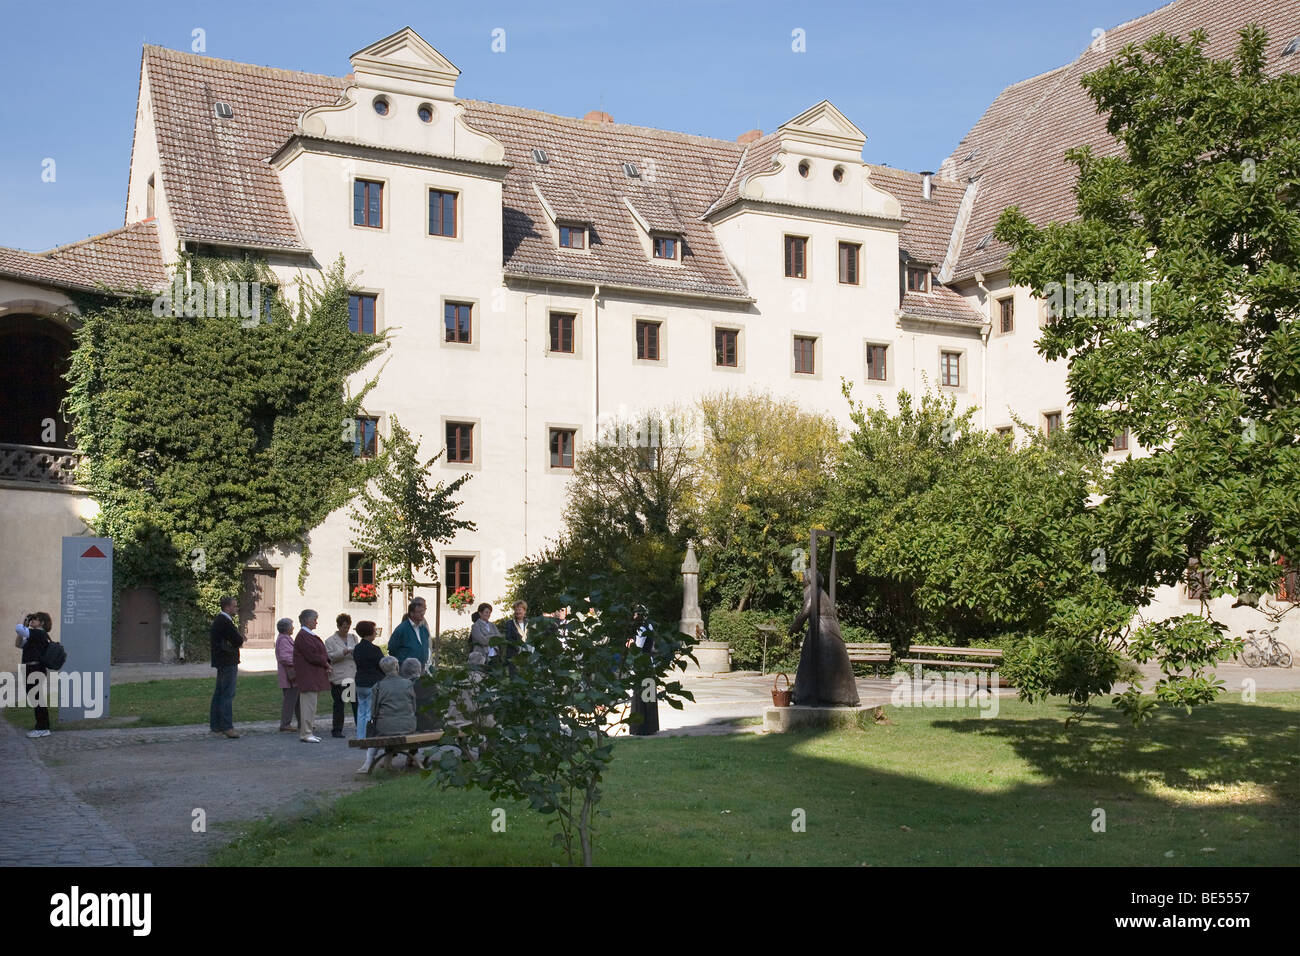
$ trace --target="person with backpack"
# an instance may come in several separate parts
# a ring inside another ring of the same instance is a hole
[[[47,612],[36,612],[27,616],[22,623],[15,628],[17,634],[15,646],[22,649],[21,662],[25,672],[28,699],[40,702],[34,708],[35,728],[26,735],[31,739],[50,736],[48,703],[49,687],[49,672],[58,670],[66,661],[66,651],[61,644],[51,639],[52,619]]]

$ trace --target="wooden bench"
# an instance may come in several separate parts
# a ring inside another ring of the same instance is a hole
[[[409,733],[405,734],[348,740],[349,747],[382,750],[384,754],[372,762],[367,771],[367,775],[378,764],[382,762],[390,769],[393,756],[399,753],[413,753],[422,745],[436,742],[444,736],[443,731]],[[408,767],[412,765],[408,761]]]
[[[994,648],[948,647],[941,646],[910,645],[907,652],[910,656],[899,660],[898,664],[918,664],[924,667],[951,667],[968,669],[972,668],[993,670],[1000,666],[1003,656],[1003,650]],[[960,660],[939,660],[934,658],[941,656],[955,656],[972,657],[980,659],[976,661]],[[922,657],[914,655],[927,655]]]
[[[887,643],[854,643],[846,642],[845,646],[851,663],[867,663],[888,662],[892,657],[891,645]]]

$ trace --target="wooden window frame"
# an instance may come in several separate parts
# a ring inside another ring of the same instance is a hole
[[[459,229],[461,218],[459,212],[459,203],[460,193],[456,191],[429,187],[428,194],[428,235],[440,238],[459,238]],[[448,196],[451,200],[451,232],[446,232],[445,211],[445,201]],[[443,197],[438,200],[437,213],[438,228],[435,232],[434,196]]]
[[[793,339],[793,374],[815,376],[818,371],[817,353],[818,349],[818,338],[813,336],[794,334]],[[801,362],[806,360],[808,367],[800,368]]]
[[[444,555],[443,562],[446,595],[450,596],[460,587],[467,587],[471,593],[474,593],[473,584],[473,577],[474,557],[466,555]],[[464,581],[462,582],[459,569],[453,571],[453,561],[460,565],[463,561],[464,573]]]
[[[1063,429],[1064,425],[1063,411],[1043,412],[1043,432],[1045,436],[1049,437],[1057,431]],[[1056,424],[1054,428],[1051,421],[1056,418]]]
[[[866,382],[889,383],[889,344],[867,342],[866,347]],[[871,376],[872,362],[872,349],[880,349],[883,367],[881,376]]]
[[[358,603],[351,600],[351,596],[356,586],[363,584],[377,585],[377,579],[376,562],[374,558],[367,558],[363,553],[355,551],[347,552],[345,573],[346,575],[348,603]],[[365,578],[368,571],[368,579]]]
[[[455,300],[445,300],[443,304],[444,309],[443,328],[443,339],[445,344],[462,345],[474,345],[473,325],[474,315],[474,303]],[[466,324],[465,338],[460,338],[460,318],[459,311],[462,307],[468,310],[468,320]],[[448,324],[448,309],[457,309],[455,317],[455,338],[450,337],[454,332]]]
[[[636,344],[636,361],[658,363],[662,361],[662,332],[663,324],[662,320],[650,319],[635,319],[634,325]],[[650,337],[647,333],[653,332],[653,355],[650,354]]]
[[[916,292],[924,294],[928,294],[931,290],[931,276],[928,269],[916,266],[906,266],[906,282],[905,287],[907,291]],[[913,285],[913,279],[914,275],[920,277],[920,283],[919,287]]]
[[[958,389],[962,388],[962,353],[957,351],[941,350],[940,357],[940,387]],[[950,359],[955,359],[955,381],[950,381]]]
[[[652,258],[664,261],[678,261],[680,258],[681,240],[679,236],[669,234],[651,235]],[[660,255],[661,244],[672,243],[673,255]]]
[[[547,447],[549,468],[556,470],[572,471],[576,462],[576,451],[577,429],[572,427],[548,426],[548,440]],[[565,453],[562,436],[568,436],[568,464],[563,463]],[[557,451],[556,442],[557,437],[562,439]],[[557,464],[557,455],[560,460]]]
[[[586,225],[564,222],[557,224],[557,239],[560,248],[575,251],[584,251],[588,248],[587,237],[587,230]],[[564,242],[566,231],[570,239],[569,243]],[[572,240],[575,236],[579,239],[575,244]]]
[[[809,249],[810,241],[808,237],[789,234],[785,234],[783,239],[784,273],[787,278],[807,279],[809,274]],[[798,268],[796,268],[793,252],[798,247]]]
[[[354,457],[367,459],[376,457],[379,452],[379,430],[380,420],[378,416],[368,415],[359,415],[354,417],[353,424],[354,431],[353,435]],[[374,449],[367,453],[366,429],[362,423],[373,423],[373,432],[370,443]]]
[[[998,318],[999,334],[1004,335],[1013,333],[1015,329],[1015,319],[1014,298],[1010,296],[997,299],[999,313]]]
[[[861,284],[861,258],[862,244],[840,241],[838,245],[838,260],[839,282],[841,284],[856,286]],[[846,278],[846,274],[851,271],[853,278]],[[852,264],[851,270],[847,268],[850,259]]]
[[[456,420],[446,420],[443,425],[444,437],[446,448],[446,463],[454,465],[472,465],[476,463],[476,444],[475,432],[477,426],[475,422]],[[461,453],[464,439],[461,433],[461,429],[468,430],[469,458],[453,457],[453,429],[456,430],[455,450],[457,457]]]
[[[741,330],[727,327],[714,327],[714,368],[737,369],[741,368],[740,351],[740,342]],[[732,346],[735,361],[729,364],[720,361],[724,356],[722,344],[726,335],[733,336]]]
[[[349,329],[356,334],[377,334],[378,326],[378,293],[349,292]],[[368,331],[363,327],[365,316],[361,304],[367,300],[370,304],[370,323],[371,327]],[[354,301],[358,307],[355,316],[353,309]]]
[[[551,311],[548,316],[548,338],[549,352],[558,354],[571,355],[576,354],[576,344],[577,314],[569,312]],[[566,318],[568,322],[567,337],[568,348],[564,348],[565,336],[564,328],[562,323]]]
[[[374,180],[356,176],[353,180],[353,225],[357,227],[384,229],[384,201],[385,183],[380,180]],[[370,222],[371,198],[371,187],[378,187],[378,222]],[[363,201],[361,207],[362,221],[357,222],[357,187],[363,187],[362,192]]]

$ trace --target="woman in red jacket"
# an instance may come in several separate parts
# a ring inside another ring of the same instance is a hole
[[[318,692],[329,692],[331,668],[324,643],[315,631],[318,621],[318,613],[309,609],[301,612],[299,616],[300,629],[294,641],[293,663],[295,684],[299,692],[299,734],[301,742],[318,743],[322,740],[314,734],[314,727]]]

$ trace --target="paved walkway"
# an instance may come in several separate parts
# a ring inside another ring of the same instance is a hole
[[[93,807],[79,799],[71,789],[51,775],[36,752],[35,743],[6,721],[0,720],[0,836],[0,866],[49,866],[68,865],[91,866],[148,866],[149,861]]]

